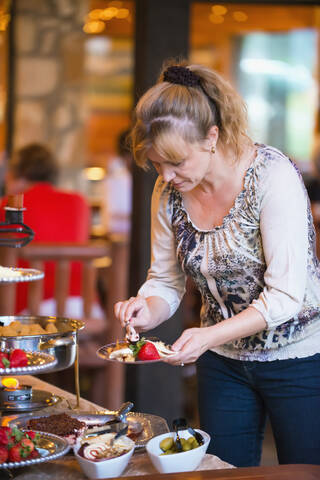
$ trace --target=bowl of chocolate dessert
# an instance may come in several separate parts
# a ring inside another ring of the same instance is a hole
[[[120,476],[127,466],[133,454],[135,446],[135,442],[125,435],[118,436],[115,432],[100,435],[84,436],[78,439],[73,448],[74,454],[83,472],[91,479],[102,479]]]

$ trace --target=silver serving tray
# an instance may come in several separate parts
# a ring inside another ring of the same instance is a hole
[[[64,455],[69,451],[70,447],[67,441],[59,436],[43,432],[39,432],[40,434],[40,438],[37,447],[36,447],[40,454],[40,457],[31,460],[26,459],[20,462],[8,462],[0,464],[0,469],[8,469],[29,466],[46,462],[56,459]]]
[[[26,414],[26,412],[39,411],[37,410],[41,409],[54,406],[61,402],[62,398],[50,392],[33,388],[32,393],[31,400],[29,401],[4,402],[2,405],[0,402],[0,412],[2,412],[2,415],[11,415],[14,411],[15,413],[19,412],[22,414]]]
[[[34,281],[44,278],[44,272],[43,272],[39,270],[27,268],[4,267],[7,268],[13,272],[15,272],[19,273],[19,275],[11,277],[12,276],[6,276],[4,275],[0,276],[0,283],[16,283]]]
[[[122,421],[127,423],[133,428],[136,424],[139,428],[140,432],[137,436],[131,438],[135,441],[136,447],[145,447],[146,443],[153,437],[164,433],[168,433],[169,429],[166,421],[161,417],[155,415],[136,412],[131,412],[126,415],[126,419]],[[109,420],[114,418],[114,415],[110,415],[108,411],[95,414],[80,413],[76,413],[64,410],[59,412],[55,410],[54,414],[65,413],[78,420],[86,423],[88,427],[98,426],[102,426],[108,422]],[[38,418],[53,415],[48,413],[44,415],[39,415],[39,411],[34,414],[24,415],[9,421],[9,426],[15,426],[20,429],[26,429],[29,420],[33,418]]]
[[[45,371],[49,370],[56,365],[57,359],[52,355],[46,353],[40,352],[35,352],[25,351],[28,358],[29,364],[24,367],[12,367],[0,368],[0,376],[7,375],[31,375],[41,373]],[[11,349],[2,349],[0,350],[9,353]]]
[[[44,328],[49,322],[56,326],[58,332],[54,333],[44,333],[32,335],[0,336],[0,349],[12,348],[20,348],[26,351],[39,352],[43,352],[52,355],[57,359],[57,363],[50,369],[50,372],[63,370],[69,368],[75,361],[76,357],[77,331],[82,330],[86,324],[80,320],[61,317],[47,316],[22,316],[0,316],[0,326],[6,326],[15,320],[25,325],[29,325],[33,323],[37,323]]]

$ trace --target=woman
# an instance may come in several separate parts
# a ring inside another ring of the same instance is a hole
[[[275,148],[253,143],[247,134],[246,106],[230,85],[214,72],[202,66],[181,64],[166,68],[156,85],[146,92],[136,107],[136,120],[132,133],[133,152],[137,163],[144,168],[148,158],[160,174],[154,188],[152,204],[152,260],[147,280],[140,289],[137,296],[116,304],[115,313],[123,326],[128,323],[139,331],[152,329],[173,315],[183,296],[186,276],[191,275],[202,296],[201,328],[186,329],[173,345],[176,355],[166,361],[176,365],[197,362],[198,390],[201,427],[212,435],[211,452],[237,466],[259,465],[266,414],[270,417],[280,463],[320,463],[320,422],[318,412],[320,401],[320,271],[314,248],[315,237],[308,199],[299,173],[289,159]]]

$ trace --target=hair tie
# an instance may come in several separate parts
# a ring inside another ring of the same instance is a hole
[[[184,86],[191,87],[200,86],[200,77],[196,74],[187,68],[183,66],[171,66],[164,72],[163,77],[164,81],[166,81],[170,83],[177,84]]]

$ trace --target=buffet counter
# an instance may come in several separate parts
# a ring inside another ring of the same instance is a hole
[[[26,467],[13,469],[8,472],[0,471],[1,475],[1,480],[6,478],[10,479],[25,480],[48,480],[62,478],[65,480],[84,480],[87,478],[81,470],[74,456],[71,453],[59,459],[37,465]],[[52,414],[64,409],[68,409],[76,405],[76,399],[75,395],[60,389],[37,378],[32,376],[24,376],[22,377],[16,377],[22,382],[40,390],[48,391],[61,398],[60,402],[54,406],[41,410],[37,410],[34,414],[48,413]],[[142,476],[159,475],[152,465],[146,453],[137,448],[132,458],[122,477]],[[233,468],[232,466],[215,456],[207,454],[197,470],[209,470]],[[79,412],[93,413],[104,410],[93,403],[81,398]],[[1,422],[5,425],[9,419],[16,418],[16,415],[4,415]]]
[[[320,479],[320,466],[306,465],[286,465],[267,467],[235,468],[215,456],[206,454],[197,471],[185,473],[165,474],[166,480],[227,480],[231,479],[236,480],[311,480]],[[68,454],[62,458],[42,464],[0,472],[1,480],[9,479],[20,480],[53,480],[57,479],[70,480],[85,480],[86,478],[72,454]],[[156,472],[144,451],[136,450],[127,468],[121,477],[122,480],[128,480],[134,476],[141,477],[145,480],[161,480],[165,476]],[[60,403],[48,409],[38,410],[37,413],[46,412],[54,413],[62,408],[69,408],[76,404],[76,396],[31,376],[24,376],[20,379],[36,388],[49,391],[62,398]],[[102,410],[99,406],[80,398],[80,411],[94,413]],[[6,415],[2,419],[5,423],[10,417]]]
[[[288,480],[293,478],[299,480],[311,480],[320,479],[320,466],[304,465],[287,465],[267,467],[236,468],[215,456],[207,454],[204,458],[196,472],[168,474],[164,477],[169,480],[226,480],[230,479],[239,480]],[[71,453],[59,459],[37,465],[0,472],[1,480],[9,479],[20,480],[53,480],[57,479],[72,480],[83,480],[87,479],[74,457]],[[61,397],[61,401],[56,405],[42,410],[37,410],[37,415],[46,412],[53,413],[62,409],[68,409],[76,404],[76,396],[32,376],[22,376],[21,381],[35,388],[52,392],[55,395]],[[165,476],[157,473],[143,450],[137,449],[122,476],[122,480],[129,480],[133,476],[142,477],[146,480],[159,480]],[[81,398],[79,411],[90,413],[101,411],[101,407]],[[14,416],[3,415],[2,422],[4,424]]]

